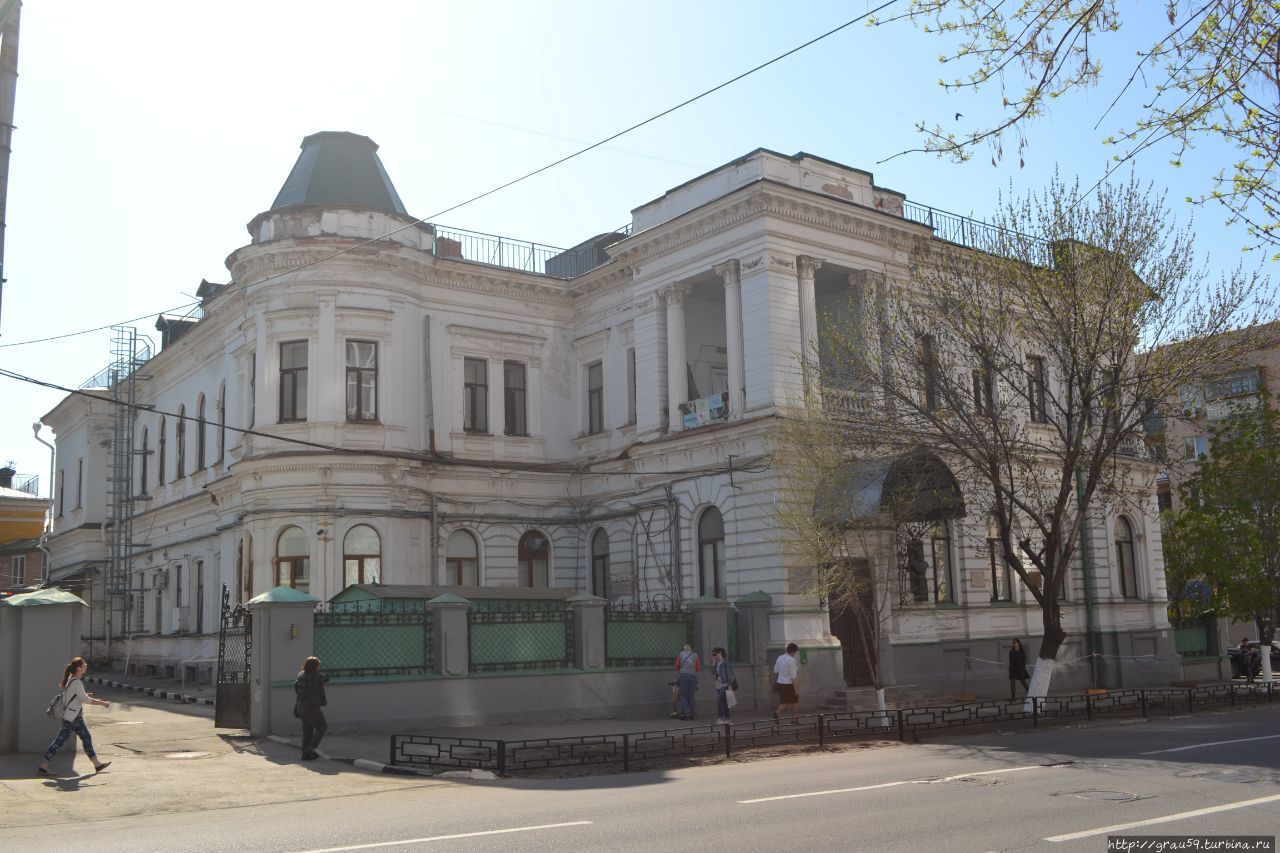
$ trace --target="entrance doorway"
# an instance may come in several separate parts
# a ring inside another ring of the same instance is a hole
[[[849,687],[871,686],[875,684],[872,669],[868,659],[869,638],[876,637],[874,599],[869,561],[862,559],[846,561],[848,570],[853,574],[854,600],[832,601],[830,609],[830,632],[840,640],[842,652],[844,679]]]

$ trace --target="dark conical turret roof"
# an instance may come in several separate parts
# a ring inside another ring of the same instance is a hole
[[[406,216],[407,212],[377,154],[378,146],[368,137],[348,132],[325,131],[306,136],[301,145],[302,152],[272,205],[272,209],[297,205],[353,206]]]

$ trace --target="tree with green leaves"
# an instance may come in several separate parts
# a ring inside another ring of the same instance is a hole
[[[1245,224],[1257,247],[1280,249],[1280,187],[1276,186],[1280,157],[1280,4],[1274,0],[1170,0],[1164,2],[1120,3],[1115,0],[1017,0],[1008,4],[983,0],[913,0],[906,16],[944,40],[943,65],[961,70],[938,82],[947,91],[989,92],[1000,98],[998,119],[959,133],[936,123],[919,122],[925,150],[964,160],[988,146],[994,163],[1014,150],[1021,161],[1027,147],[1026,124],[1050,113],[1054,102],[1079,90],[1110,84],[1096,125],[1101,141],[1117,149],[1115,159],[1121,163],[1168,142],[1174,146],[1173,164],[1177,167],[1188,149],[1207,138],[1220,139],[1236,150],[1236,158],[1194,202],[1218,201],[1228,210],[1228,222]],[[1105,72],[1100,50],[1124,28],[1141,28],[1146,45],[1128,66]]]
[[[1234,273],[1214,282],[1195,260],[1190,232],[1174,227],[1164,199],[1132,180],[1086,195],[1077,184],[1058,180],[1041,192],[1007,200],[990,227],[977,235],[982,251],[928,239],[914,245],[906,279],[870,273],[850,291],[848,307],[823,321],[818,352],[805,354],[810,368],[807,405],[790,416],[803,424],[784,434],[777,461],[788,484],[782,524],[802,540],[804,562],[813,568],[812,591],[851,597],[850,551],[868,550],[879,576],[890,578],[888,597],[875,610],[943,601],[929,528],[958,518],[982,533],[1041,609],[1043,632],[1029,696],[1044,696],[1065,638],[1061,597],[1069,570],[1078,565],[1087,518],[1142,511],[1154,493],[1155,470],[1143,436],[1153,400],[1168,399],[1249,344],[1246,337],[1225,334],[1272,315],[1271,290],[1259,276]],[[869,483],[883,484],[871,507],[848,508],[873,491]],[[849,531],[877,544],[865,550]],[[807,511],[814,516],[807,531],[798,516]],[[844,501],[844,513],[825,510]]]
[[[1254,620],[1261,644],[1264,680],[1271,681],[1270,655],[1265,653],[1274,638],[1276,621],[1280,616],[1280,476],[1280,413],[1268,395],[1258,395],[1237,406],[1229,417],[1220,422],[1211,435],[1209,455],[1199,461],[1193,474],[1179,486],[1184,506],[1172,524],[1186,567],[1210,581],[1227,613],[1238,619]]]

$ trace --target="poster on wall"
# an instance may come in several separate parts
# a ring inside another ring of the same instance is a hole
[[[684,429],[691,429],[726,420],[728,414],[727,391],[713,396],[689,401],[679,405],[682,418],[682,425]]]

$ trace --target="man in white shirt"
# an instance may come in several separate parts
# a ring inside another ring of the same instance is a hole
[[[786,653],[778,657],[773,668],[776,678],[775,687],[779,697],[779,704],[773,715],[773,720],[778,723],[783,709],[790,708],[790,719],[792,724],[798,724],[798,662],[795,656],[799,648],[794,642],[786,646]]]

